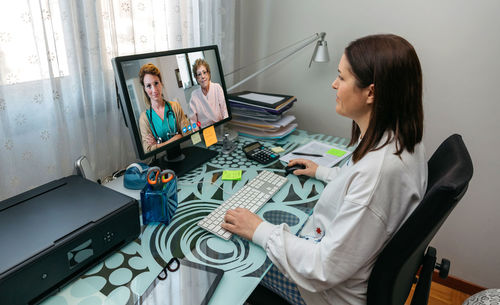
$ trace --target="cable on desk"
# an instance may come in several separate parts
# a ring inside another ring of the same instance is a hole
[[[125,174],[126,169],[119,169],[111,174],[111,175],[103,177],[102,179],[98,179],[98,183],[101,184],[105,184],[116,179],[121,176]]]

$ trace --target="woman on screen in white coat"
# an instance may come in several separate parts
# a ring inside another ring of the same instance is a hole
[[[245,209],[229,210],[225,217],[224,228],[254,242],[264,248],[268,256],[282,273],[298,286],[302,298],[294,303],[321,304],[366,304],[367,282],[378,254],[422,199],[427,185],[427,168],[422,141],[423,129],[422,85],[421,67],[415,50],[405,39],[394,35],[374,35],[355,40],[346,48],[338,66],[338,75],[332,85],[337,94],[335,107],[337,113],[353,120],[352,134],[350,145],[357,145],[348,164],[342,167],[326,168],[304,159],[291,160],[289,165],[300,164],[305,165],[305,169],[295,170],[294,174],[314,177],[327,183],[311,215],[298,237],[291,233],[286,224],[276,225],[267,222]]]
[[[192,92],[192,93],[189,105],[189,113],[188,115],[191,122],[196,124],[200,127],[203,128],[228,117],[228,113],[224,93],[220,84],[211,82],[210,65],[203,59],[197,59],[193,65],[192,70],[200,87]]]

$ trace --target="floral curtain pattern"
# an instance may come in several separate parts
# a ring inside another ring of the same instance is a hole
[[[234,28],[234,4],[230,1],[177,0],[171,1],[139,0],[135,1],[115,0],[80,1],[76,0],[26,0],[22,1],[5,1],[0,4],[0,132],[0,201],[42,184],[74,173],[74,162],[81,155],[87,156],[96,177],[103,177],[137,160],[128,133],[117,105],[111,59],[117,56],[212,44],[218,44],[223,58],[224,66],[232,67],[234,49],[233,34],[226,33]]]

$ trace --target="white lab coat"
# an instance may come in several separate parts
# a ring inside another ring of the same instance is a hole
[[[200,122],[202,128],[212,124],[228,117],[228,113],[223,90],[219,83],[210,82],[209,90],[206,96],[202,93],[201,88],[195,89],[192,93],[189,105],[189,113],[188,115],[191,123],[195,123]]]
[[[259,225],[253,236],[253,242],[264,248],[268,256],[281,271],[298,285],[302,296],[307,304],[361,305],[366,303],[367,282],[376,259],[381,250],[422,199],[427,185],[427,166],[422,142],[417,145],[413,154],[404,151],[400,157],[394,155],[395,147],[394,141],[381,149],[367,153],[363,158],[356,163],[339,168],[318,167],[315,178],[328,182],[316,205],[314,211],[298,237],[291,233],[286,224],[276,225],[264,222]],[[381,143],[385,142],[386,134]]]

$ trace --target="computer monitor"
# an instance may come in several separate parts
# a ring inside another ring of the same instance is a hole
[[[181,149],[180,143],[190,139],[193,134],[207,128],[221,124],[230,120],[231,116],[219,53],[216,45],[202,47],[174,50],[117,57],[112,59],[118,95],[126,123],[130,131],[137,157],[142,160],[166,151],[166,155],[161,158],[155,158],[155,165],[174,170],[179,176],[211,159],[218,154],[216,151],[197,146],[191,146]]]

